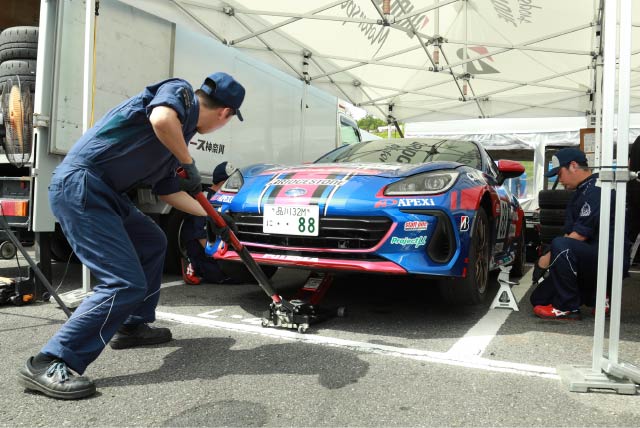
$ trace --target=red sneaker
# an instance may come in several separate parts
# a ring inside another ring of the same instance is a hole
[[[201,282],[201,278],[196,275],[193,269],[192,265],[185,260],[181,259],[182,270],[182,274],[184,282],[189,285],[199,285]]]
[[[555,308],[550,304],[545,306],[541,305],[538,305],[533,308],[534,314],[540,318],[545,319],[572,320],[581,320],[581,315],[579,310],[566,311],[562,311]]]

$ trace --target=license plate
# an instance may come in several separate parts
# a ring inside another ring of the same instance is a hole
[[[316,205],[300,206],[292,205],[279,205],[267,204],[264,207],[263,224],[263,232],[268,233],[290,235],[318,236],[319,222],[319,207]]]

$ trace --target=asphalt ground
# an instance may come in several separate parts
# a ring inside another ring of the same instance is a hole
[[[583,321],[543,321],[533,316],[529,302],[530,270],[512,290],[520,302],[520,312],[489,308],[491,301],[476,307],[451,307],[443,302],[431,284],[389,276],[338,275],[324,302],[325,307],[345,306],[349,315],[312,326],[307,333],[260,327],[260,319],[270,300],[255,284],[186,286],[177,276],[165,275],[156,324],[172,328],[174,340],[165,345],[117,351],[108,348],[85,373],[97,383],[98,393],[90,399],[66,402],[23,391],[16,381],[16,372],[28,356],[35,354],[66,319],[55,303],[37,303],[19,307],[10,305],[0,306],[0,369],[3,387],[0,391],[0,426],[599,426],[638,426],[640,419],[640,395],[619,395],[606,390],[583,393],[570,392],[560,379],[556,368],[561,365],[590,366],[593,341],[594,319],[589,308],[582,308]],[[620,351],[621,360],[640,365],[640,272],[624,281]],[[52,284],[62,293],[81,287],[81,265],[54,263]],[[307,272],[281,268],[272,279],[283,296],[291,296],[306,281]],[[16,261],[0,261],[0,276],[17,277]],[[493,274],[491,295],[499,289]],[[24,275],[26,262],[20,261]]]

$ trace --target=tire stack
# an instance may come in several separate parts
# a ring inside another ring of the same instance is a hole
[[[5,89],[5,83],[16,76],[18,76],[23,86],[27,86],[32,95],[35,91],[36,65],[38,34],[38,27],[28,26],[9,27],[0,33],[0,95]],[[0,126],[0,142],[3,148],[5,147],[5,130],[4,126]]]
[[[26,85],[33,94],[35,89],[36,67],[38,36],[38,27],[28,26],[9,27],[0,33],[0,88],[2,88],[7,81],[15,76],[19,76],[22,86]]]
[[[564,235],[563,229],[565,218],[565,210],[573,192],[569,190],[543,190],[539,192],[538,200],[540,209],[539,213],[540,229],[540,240],[542,244],[549,244],[555,237]]]

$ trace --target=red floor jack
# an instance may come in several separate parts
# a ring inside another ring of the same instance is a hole
[[[327,319],[333,316],[345,316],[345,308],[339,308],[335,310],[323,310],[316,306],[331,284],[331,275],[324,275],[318,284],[307,284],[300,290],[298,298],[290,301],[284,299],[276,293],[270,281],[245,247],[238,239],[231,229],[229,231],[229,244],[237,253],[248,269],[257,281],[259,285],[272,300],[270,307],[263,315],[262,323],[263,327],[271,326],[297,330],[301,333],[306,332],[310,325]],[[202,192],[196,194],[195,198],[218,227],[227,227],[225,221],[213,207]],[[178,175],[185,178],[185,171],[179,168]],[[306,295],[312,297],[303,300]]]

